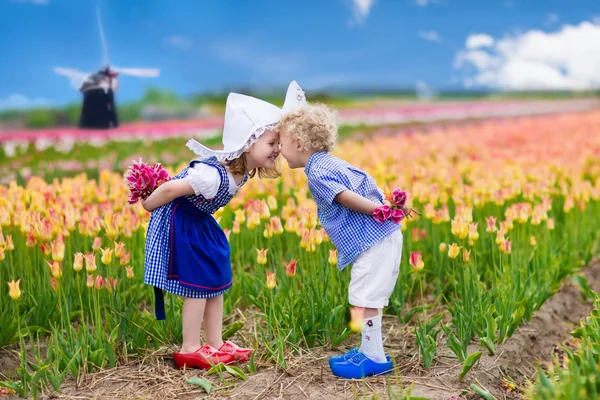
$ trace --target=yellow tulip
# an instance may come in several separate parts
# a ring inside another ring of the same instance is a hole
[[[267,271],[266,274],[266,285],[268,289],[273,290],[276,285],[276,276],[274,272]]]
[[[79,252],[75,254],[74,259],[73,265],[73,269],[77,272],[81,271],[83,267],[83,261],[84,257],[83,253]]]
[[[464,248],[462,252],[463,256],[463,260],[464,262],[468,262],[470,260],[470,256],[471,254],[470,250],[465,249]]]
[[[88,273],[92,273],[96,271],[97,268],[96,263],[96,255],[92,252],[88,253],[87,252],[84,256],[86,264],[86,270]]]
[[[267,204],[265,200],[261,200],[260,205],[260,219],[263,220],[269,219],[271,215],[270,212],[269,206]]]
[[[486,220],[487,226],[486,230],[488,233],[492,233],[496,232],[497,228],[496,227],[496,218],[494,217],[486,217]]]
[[[270,239],[273,235],[273,231],[272,233],[271,229],[269,225],[266,225],[264,230],[263,233],[263,237],[266,239]]]
[[[270,220],[270,228],[273,234],[278,235],[279,235],[283,234],[284,230],[280,218],[276,216],[277,217],[272,217]]]
[[[6,249],[10,251],[14,250],[14,245],[12,235],[7,235],[6,238]]]
[[[331,265],[337,265],[338,261],[337,252],[337,250],[333,249],[331,250],[329,250],[329,254],[328,263]]]
[[[101,262],[105,265],[109,265],[111,263],[112,259],[113,249],[111,248],[104,248],[102,249],[101,250],[102,254],[101,258]]]
[[[234,220],[232,228],[232,232],[235,234],[239,234],[240,232],[240,221],[236,220]]]
[[[448,252],[448,256],[452,259],[454,259],[459,255],[460,251],[460,246],[459,246],[455,243],[453,243],[449,248]]]
[[[51,247],[53,261],[60,263],[63,261],[65,248],[64,241],[61,239],[57,238],[52,244],[52,249]]]
[[[245,212],[243,209],[239,209],[234,211],[235,217],[235,221],[236,221],[240,224],[244,223],[246,220],[245,216]]]
[[[317,223],[317,214],[311,209],[307,209],[309,210],[306,210],[305,222],[305,226],[309,229],[311,229],[315,227]]]
[[[123,242],[114,242],[114,253],[115,257],[120,258],[123,253],[125,249],[125,243]]]
[[[15,301],[19,299],[21,295],[20,284],[20,279],[17,280],[13,280],[9,282],[8,281],[9,291],[9,297]]]
[[[546,222],[547,224],[547,229],[549,230],[553,230],[555,226],[554,221],[554,219],[550,218],[548,218]]]
[[[257,263],[263,265],[265,265],[267,262],[267,257],[268,249],[256,249],[257,253]]]
[[[442,242],[441,242],[439,246],[439,252],[441,253],[445,253],[447,251],[448,247],[446,243]]]
[[[475,241],[479,238],[479,234],[477,230],[477,227],[478,223],[472,223],[470,224],[469,225],[469,230],[468,237],[470,241]]]
[[[497,231],[497,235],[495,241],[498,246],[501,246],[505,241],[504,232],[502,229]]]
[[[133,267],[126,267],[126,275],[128,279],[132,279],[134,276],[134,274]]]
[[[424,261],[423,263],[421,252],[412,252],[411,251],[409,264],[413,267],[416,272],[420,272],[424,267]]]
[[[285,226],[285,231],[289,233],[294,232],[295,232],[296,228],[297,219],[295,217],[291,216],[290,217],[286,219]]]
[[[275,197],[271,195],[269,197],[268,195],[267,202],[268,206],[271,211],[275,211],[278,207],[277,201]]]
[[[351,307],[350,310],[351,315],[351,319],[349,325],[349,327],[353,332],[358,333],[362,331],[365,327],[364,316],[364,308],[360,307]]]
[[[130,252],[124,251],[123,254],[121,254],[119,261],[120,265],[123,266],[127,265],[130,261]]]
[[[61,266],[58,262],[54,261],[51,262],[47,261],[46,262],[50,268],[52,277],[56,279],[58,279],[62,277],[62,270]]]
[[[535,236],[530,236],[530,245],[533,247],[537,246],[537,241]]]

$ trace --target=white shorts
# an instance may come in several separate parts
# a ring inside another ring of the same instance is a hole
[[[349,302],[352,306],[381,309],[389,304],[389,300],[394,288],[399,274],[402,251],[403,238],[401,230],[398,230],[379,241],[355,259],[351,268],[351,278],[349,286]]]

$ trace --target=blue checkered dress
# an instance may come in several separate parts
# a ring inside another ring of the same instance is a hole
[[[221,288],[210,284],[210,280],[203,286],[204,282],[197,282],[203,279],[202,262],[210,263],[213,254],[223,260],[222,270],[218,274],[231,274],[231,266],[229,260],[229,247],[224,234],[212,216],[220,208],[228,204],[233,197],[229,192],[229,178],[225,167],[219,164],[216,158],[194,160],[172,179],[182,179],[187,177],[190,168],[199,162],[214,166],[219,172],[221,182],[216,196],[209,200],[200,195],[184,196],[158,208],[153,211],[149,223],[146,238],[144,283],[155,287],[157,319],[164,319],[164,307],[162,303],[162,290],[180,296],[194,298],[206,298],[218,296],[226,291],[231,285],[230,281]],[[190,237],[202,230],[214,241],[205,243],[209,246],[213,243],[220,248],[203,248],[205,237]],[[199,255],[193,254],[194,249],[203,253]],[[178,227],[174,228],[174,221],[178,221]],[[174,262],[178,270],[173,273]],[[247,175],[240,186],[247,182]],[[177,239],[171,240],[174,234]],[[187,228],[180,227],[189,224]],[[191,279],[183,279],[191,276]]]
[[[383,198],[374,179],[366,173],[344,161],[326,152],[317,152],[310,156],[305,169],[311,194],[317,204],[319,221],[338,250],[338,266],[340,270],[353,262],[357,257],[376,243],[400,228],[400,224],[395,224],[389,220],[383,223],[378,222],[370,215],[363,214],[349,209],[334,201],[335,197],[343,191],[349,190],[362,196],[374,202],[382,205]]]

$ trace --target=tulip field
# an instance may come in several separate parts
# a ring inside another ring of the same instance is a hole
[[[598,398],[600,391],[600,299],[596,300],[597,308],[572,332],[579,345],[565,351],[568,362],[538,369],[538,375],[521,384],[514,397],[499,397],[497,388],[485,387],[474,378],[483,359],[502,357],[502,348],[567,281],[580,274],[599,255],[600,197],[600,110],[515,118],[402,133],[388,129],[343,139],[334,153],[370,173],[381,187],[400,187],[408,193],[408,204],[421,214],[403,222],[404,244],[400,276],[385,314],[387,320],[406,328],[404,334],[414,346],[413,362],[424,376],[445,361],[456,366],[449,375],[464,390],[454,398],[522,398],[553,399]],[[37,397],[59,394],[65,385],[85,382],[86,377],[148,357],[167,359],[181,341],[181,299],[166,296],[167,321],[154,320],[152,288],[143,285],[144,243],[149,215],[139,204],[128,205],[123,173],[132,160],[114,156],[108,163],[95,159],[99,171],[94,175],[63,170],[58,175],[41,168],[0,188],[0,392]],[[287,374],[296,369],[292,360],[315,351],[341,351],[355,345],[359,337],[352,331],[347,289],[351,270],[337,271],[337,253],[321,228],[303,171],[288,169],[284,160],[283,176],[276,180],[251,179],[231,203],[215,215],[231,242],[234,285],[224,296],[225,312],[224,336],[257,349],[249,364],[189,378],[185,371],[179,376],[180,396],[187,390],[206,395],[200,387],[213,385],[211,396],[244,395],[243,382],[267,367]],[[163,163],[172,175],[184,166],[190,156],[184,146],[185,138],[137,144],[128,155]],[[399,368],[386,378],[376,378],[390,387],[386,398],[412,398],[401,386],[410,383],[410,377],[399,383],[404,371]],[[88,163],[85,153],[76,149],[61,154],[60,163]],[[127,142],[107,141],[97,151],[111,157],[127,146]],[[394,361],[403,359],[402,350],[391,341],[383,343]],[[47,148],[30,157],[33,164],[43,159]],[[10,369],[2,363],[2,357],[15,361]],[[324,374],[329,374],[325,357],[320,362]],[[178,149],[167,158],[161,156],[169,149]],[[590,300],[596,295],[588,288]],[[28,166],[15,160],[21,169]],[[278,385],[273,397],[281,393]]]

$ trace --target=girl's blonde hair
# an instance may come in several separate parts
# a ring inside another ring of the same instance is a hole
[[[279,124],[279,130],[280,134],[291,134],[301,142],[305,149],[309,150],[308,147],[318,151],[332,151],[335,146],[337,139],[337,134],[336,113],[324,104],[308,104],[283,116]]]
[[[247,172],[246,156],[244,152],[240,157],[237,158],[224,163],[232,174],[241,175],[248,173],[250,179],[252,178],[258,173],[259,178],[264,179],[275,179],[281,176],[281,166],[280,159],[279,155],[275,161],[275,168],[257,168]]]

